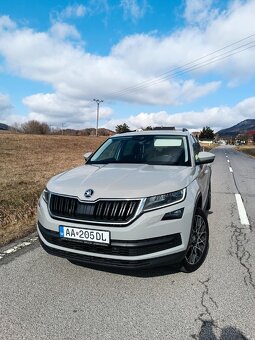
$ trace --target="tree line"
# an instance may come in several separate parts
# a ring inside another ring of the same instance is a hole
[[[61,135],[78,135],[89,136],[96,135],[96,129],[94,128],[87,128],[78,130],[66,128],[65,129],[55,128],[50,127],[47,123],[36,121],[38,120],[31,120],[22,124],[21,125],[15,124],[11,127],[11,131],[16,132],[28,134],[35,134],[46,135],[50,134]],[[99,128],[98,131],[98,135],[101,136],[108,136],[114,133],[110,130],[103,128]]]
[[[203,128],[198,134],[197,138],[198,138],[201,140],[213,140],[215,137],[214,129],[213,131],[210,127],[206,126],[207,127],[203,127]],[[116,133],[122,133],[129,132],[131,131],[129,126],[125,123],[121,124],[116,126]],[[152,130],[154,129],[150,126],[147,126],[144,130]]]
[[[35,120],[31,120],[24,123],[20,125],[20,126],[16,124],[12,127],[12,131],[20,132],[28,134],[39,134],[43,135],[52,134],[79,135],[90,136],[96,134],[96,128],[88,128],[80,130],[68,129],[60,129],[52,128],[46,123]],[[206,126],[200,131],[198,136],[200,140],[213,140],[215,137],[215,133],[210,127]],[[123,133],[132,131],[129,126],[125,123],[115,126],[115,133]],[[110,130],[102,128],[98,128],[98,135],[107,136],[113,134],[114,132]],[[152,126],[148,126],[141,130],[153,130]]]

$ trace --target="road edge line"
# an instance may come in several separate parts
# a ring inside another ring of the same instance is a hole
[[[27,238],[20,243],[17,244],[3,251],[2,252],[0,248],[0,261],[6,256],[14,253],[26,247],[31,245],[32,244],[39,239],[38,238],[37,234],[36,236],[32,236],[34,237]]]
[[[240,194],[235,194],[236,201],[239,214],[240,221],[242,225],[250,226],[250,225],[245,208],[243,202],[242,198]]]

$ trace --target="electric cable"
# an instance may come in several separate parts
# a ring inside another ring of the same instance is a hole
[[[193,71],[224,59],[252,48],[255,47],[255,40],[246,43],[224,52],[217,55],[216,54],[238,44],[255,36],[255,33],[248,36],[233,43],[229,44],[206,55],[198,58],[192,61],[188,62],[183,65],[173,68],[167,71],[152,79],[141,82],[136,85],[124,88],[122,90],[114,91],[107,95],[113,97],[118,96],[122,96],[130,94],[139,89],[142,89],[153,85],[158,84],[164,81],[183,74]],[[198,63],[200,61],[207,58],[209,59],[203,61]],[[214,57],[210,58],[211,56],[215,55]]]

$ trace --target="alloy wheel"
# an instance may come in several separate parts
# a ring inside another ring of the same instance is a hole
[[[194,218],[194,220],[191,233],[190,242],[185,258],[188,264],[192,265],[196,265],[200,260],[203,257],[207,242],[207,237],[208,237],[207,233],[206,222],[202,216],[196,214]]]

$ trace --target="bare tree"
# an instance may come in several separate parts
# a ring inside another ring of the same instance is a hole
[[[34,120],[32,120],[22,124],[22,126],[21,127],[23,132],[29,134],[49,134],[50,132],[50,128],[48,124],[46,123],[42,123],[38,121]]]

